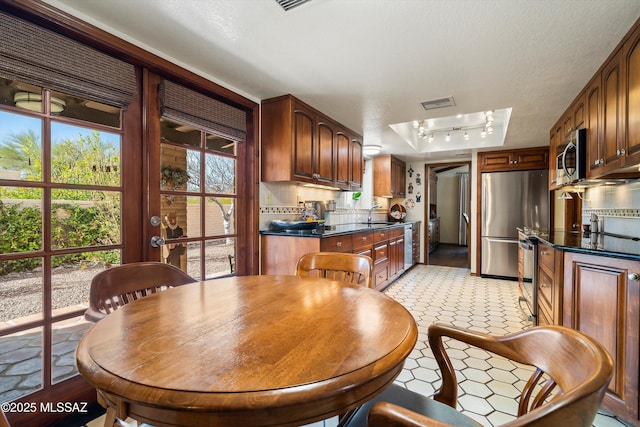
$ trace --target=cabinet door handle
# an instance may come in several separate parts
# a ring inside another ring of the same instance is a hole
[[[637,273],[629,273],[628,276],[628,280],[633,281],[638,281],[640,279],[640,275]]]
[[[547,285],[543,283],[540,285],[540,288],[547,288]]]
[[[625,150],[623,149],[619,149],[621,150],[617,150],[617,155],[619,155],[620,156],[625,154]]]

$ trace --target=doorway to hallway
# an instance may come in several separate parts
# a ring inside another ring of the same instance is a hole
[[[467,246],[461,246],[456,244],[446,243],[441,243],[434,251],[429,254],[429,265],[435,265],[462,268],[469,268],[468,261],[468,250]]]
[[[426,231],[428,253],[425,260],[425,264],[466,268],[470,266],[469,248],[470,212],[470,186],[469,171],[471,167],[470,162],[459,162],[455,163],[431,164],[426,165],[426,175],[429,181],[429,203],[425,207],[425,217],[428,218],[429,226]]]

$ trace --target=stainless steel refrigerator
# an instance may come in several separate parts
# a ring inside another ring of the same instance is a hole
[[[513,279],[517,279],[518,271],[518,236],[517,227],[548,231],[549,220],[549,203],[548,170],[535,170],[531,171],[518,171],[482,173],[481,216],[481,275]]]

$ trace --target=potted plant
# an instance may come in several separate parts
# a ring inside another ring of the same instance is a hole
[[[161,169],[161,183],[164,189],[176,190],[182,187],[190,178],[186,170],[178,167],[175,168],[171,166],[163,166]]]

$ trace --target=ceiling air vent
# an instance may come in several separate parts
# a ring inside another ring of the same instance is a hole
[[[422,102],[421,104],[425,110],[437,109],[446,107],[455,106],[455,102],[452,96],[449,97],[436,99],[435,99]]]
[[[306,3],[312,0],[274,0],[286,11],[287,11],[305,3]]]

